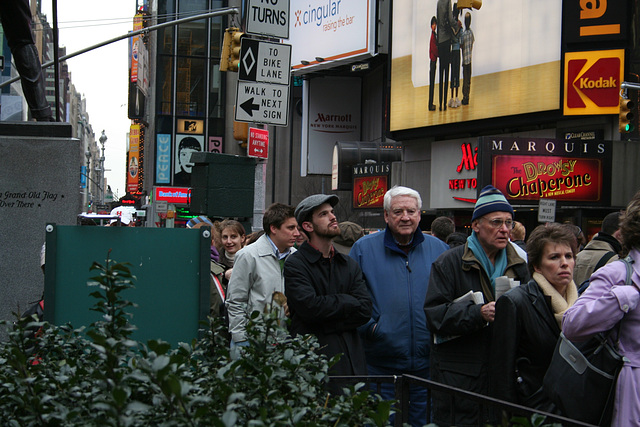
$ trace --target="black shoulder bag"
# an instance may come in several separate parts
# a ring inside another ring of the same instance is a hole
[[[543,381],[543,390],[564,416],[577,420],[600,426],[609,426],[611,423],[617,377],[626,359],[620,354],[617,343],[612,343],[609,338],[613,330],[619,331],[620,322],[610,331],[598,334],[585,342],[573,342],[569,340],[561,332],[550,364]],[[631,285],[632,259],[628,257],[622,260],[626,266],[627,274],[625,285]]]

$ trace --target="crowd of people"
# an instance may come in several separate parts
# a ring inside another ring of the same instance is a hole
[[[613,425],[638,424],[640,410],[636,390],[640,342],[633,333],[640,316],[634,313],[640,297],[637,286],[623,287],[625,267],[614,261],[629,254],[634,260],[640,256],[640,191],[624,212],[613,212],[603,219],[601,229],[583,249],[582,230],[570,224],[548,223],[536,227],[528,235],[523,224],[514,220],[514,210],[500,191],[489,185],[478,194],[471,221],[471,234],[456,232],[452,218],[437,217],[428,233],[419,228],[422,201],[419,193],[411,188],[395,186],[384,195],[385,230],[367,235],[359,224],[338,221],[334,209],[340,201],[336,195],[316,194],[303,199],[296,207],[275,203],[264,212],[262,231],[256,237],[248,235],[241,223],[233,220],[213,221],[201,216],[192,219],[187,227],[210,226],[213,231],[211,255],[212,271],[211,314],[228,317],[231,357],[240,357],[247,341],[246,326],[252,312],[274,310],[290,334],[314,334],[327,357],[342,356],[329,372],[333,375],[412,375],[543,411],[562,415],[543,390],[543,380],[562,330],[568,338],[579,340],[612,328],[621,318],[620,345],[628,360],[618,382]],[[475,402],[436,391],[432,393],[432,418],[427,420],[427,389],[413,384],[409,391],[409,423],[414,426],[427,424],[467,426],[499,422],[498,410],[481,407]],[[394,384],[383,384],[377,391],[386,399],[395,399]],[[329,383],[328,392],[340,393],[341,383]],[[633,283],[640,283],[639,268],[634,266]]]

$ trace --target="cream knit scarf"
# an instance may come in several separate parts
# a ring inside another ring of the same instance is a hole
[[[562,319],[565,311],[574,304],[578,297],[577,288],[572,279],[571,283],[567,286],[566,293],[566,299],[551,285],[541,273],[534,272],[533,277],[544,294],[545,295],[551,298],[551,304],[554,316],[560,328],[562,325]]]

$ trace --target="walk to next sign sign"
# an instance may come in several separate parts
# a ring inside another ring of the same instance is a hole
[[[289,86],[269,83],[249,82],[239,81],[237,87],[235,121],[253,122],[283,126],[287,126],[288,120],[288,110]]]
[[[290,0],[248,0],[246,32],[250,34],[263,35],[269,35],[280,38],[289,39]]]

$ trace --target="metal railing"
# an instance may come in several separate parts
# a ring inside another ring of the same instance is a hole
[[[546,422],[555,422],[567,426],[594,427],[594,425],[527,407],[447,385],[411,375],[391,375],[387,376],[331,376],[330,381],[353,384],[362,382],[371,385],[375,385],[377,393],[380,394],[382,383],[393,383],[395,387],[395,398],[396,402],[395,409],[396,413],[394,425],[399,427],[408,422],[409,406],[409,391],[411,385],[416,385],[427,389],[427,415],[424,424],[429,424],[432,418],[431,395],[433,391],[448,394],[453,402],[457,398],[463,398],[477,402],[479,409],[478,413],[482,414],[486,408],[494,408],[497,414],[501,414],[501,418],[506,415],[509,419],[513,416],[524,416],[528,418],[537,413],[546,417]],[[486,425],[486,420],[479,417],[477,425],[481,427]],[[449,425],[455,425],[454,413]]]

